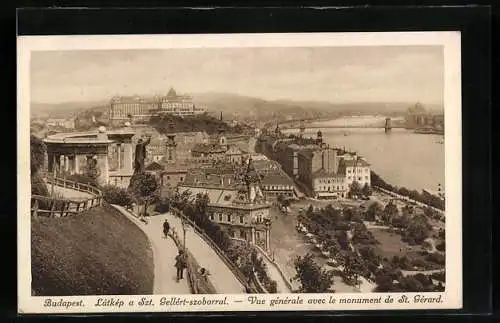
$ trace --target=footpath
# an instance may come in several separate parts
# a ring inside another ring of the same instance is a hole
[[[171,294],[191,294],[187,277],[186,269],[184,272],[184,278],[177,283],[176,279],[175,257],[178,253],[178,249],[171,237],[166,238],[163,233],[163,223],[166,217],[165,215],[152,216],[148,218],[148,224],[143,223],[135,216],[123,207],[116,205],[112,206],[137,225],[146,234],[152,245],[154,261],[154,294],[166,295]]]
[[[211,247],[190,225],[186,224],[187,228],[186,233],[186,246],[201,267],[203,267],[207,269],[210,275],[210,279],[218,294],[240,294],[245,292],[244,286],[243,286],[226,264]],[[166,218],[169,223],[171,228],[174,228],[182,242],[183,236],[182,220],[171,213],[162,215],[163,219]]]
[[[54,185],[54,193],[55,193],[65,197],[63,198],[74,200],[86,200],[92,197],[94,196],[89,193],[83,192],[76,190],[68,188],[64,188],[56,185]],[[51,188],[51,187],[50,183],[49,185],[48,183],[49,192]]]
[[[265,255],[264,251],[260,249],[257,249],[266,265],[266,269],[268,274],[271,279],[276,281],[277,285],[277,293],[292,293],[291,287],[290,283],[286,281],[286,279],[277,265],[270,260],[269,256]]]

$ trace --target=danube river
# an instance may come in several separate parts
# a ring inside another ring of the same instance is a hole
[[[305,128],[304,137],[316,136],[318,130],[322,131],[324,142],[335,147],[343,147],[356,152],[365,158],[372,165],[372,169],[390,184],[418,190],[425,189],[437,190],[439,183],[444,190],[445,165],[445,156],[443,140],[443,136],[438,135],[416,134],[409,130],[401,129],[393,129],[390,134],[385,134],[384,129],[340,128],[321,128],[309,129]],[[331,125],[336,126],[357,126],[371,124],[383,124],[383,117],[360,117],[356,118],[345,118],[311,124],[313,126]],[[284,133],[298,133],[297,129],[284,130]]]

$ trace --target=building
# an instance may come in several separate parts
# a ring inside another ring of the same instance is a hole
[[[161,112],[179,116],[190,116],[206,112],[206,108],[203,106],[198,106],[194,104],[193,100],[190,96],[186,95],[178,95],[175,90],[171,88],[166,96],[160,99],[160,103],[159,107]]]
[[[206,112],[206,107],[201,105],[195,105],[192,98],[187,95],[178,95],[172,87],[166,96],[145,97],[135,96],[130,96],[114,97],[110,100],[109,115],[111,124],[119,124],[127,121],[142,122],[149,120],[150,117],[164,113],[172,114],[178,116],[190,116],[200,114]]]
[[[233,239],[240,239],[259,246],[269,252],[270,244],[270,218],[269,213],[270,207],[260,189],[260,179],[250,159],[245,168],[237,172],[229,173],[229,170],[212,171],[208,168],[188,173],[185,181],[178,186],[179,192],[189,191],[193,197],[199,193],[207,195],[210,201],[208,207],[210,220],[220,225],[223,230]]]
[[[75,129],[75,119],[73,118],[51,118],[46,121],[46,126],[49,127],[58,128],[71,129]]]
[[[315,147],[302,149],[299,153],[298,163],[299,165],[299,178],[311,191],[313,196],[323,198],[346,198],[351,186],[356,181],[361,188],[365,185],[371,186],[370,175],[370,166],[367,161],[353,153],[348,152],[335,148],[315,146]]]

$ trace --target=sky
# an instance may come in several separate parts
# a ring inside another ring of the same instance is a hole
[[[420,102],[424,104],[442,104],[444,85],[444,55],[442,46],[378,46],[374,47],[320,47],[298,48],[212,48],[141,50],[63,51],[46,51],[32,52],[30,76],[31,101],[38,103],[55,103],[106,100],[116,95],[145,95],[166,94],[171,86],[181,93],[224,92],[272,100],[280,99],[326,101],[334,103],[371,102]]]

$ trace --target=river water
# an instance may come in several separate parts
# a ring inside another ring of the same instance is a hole
[[[372,169],[390,184],[418,190],[425,189],[437,190],[439,183],[444,190],[445,183],[445,153],[442,135],[416,134],[410,130],[400,129],[392,129],[391,133],[385,135],[384,128],[370,129],[321,128],[324,142],[336,147],[343,147],[356,152],[367,159]],[[313,124],[312,126],[336,125],[334,126],[364,125],[372,123],[383,124],[383,117],[360,117],[356,118],[345,118]],[[319,129],[309,129],[305,128],[304,137],[315,136]],[[287,133],[298,133],[296,128],[283,131]]]

